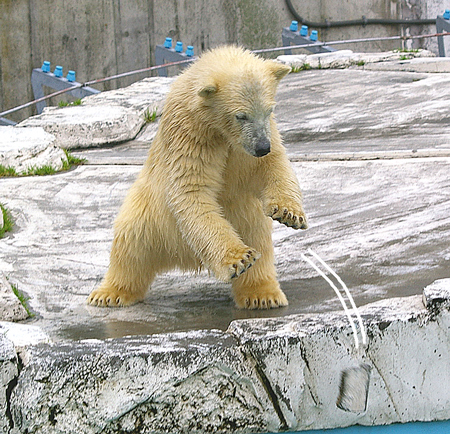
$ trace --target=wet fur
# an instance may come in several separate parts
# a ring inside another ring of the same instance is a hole
[[[221,281],[232,281],[233,294],[238,308],[265,308],[288,305],[276,279],[270,217],[297,229],[307,227],[298,183],[285,153],[272,112],[277,84],[289,69],[272,61],[265,61],[248,52],[235,47],[223,47],[207,53],[175,81],[167,98],[159,128],[142,171],[128,193],[116,220],[109,268],[101,284],[89,297],[88,303],[99,306],[120,306],[132,304],[143,299],[148,288],[157,274],[171,269],[194,270],[206,267]],[[270,152],[262,157],[255,156],[257,147],[270,144]]]

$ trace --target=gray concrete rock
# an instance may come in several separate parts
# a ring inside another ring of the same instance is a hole
[[[161,77],[153,77],[141,80],[127,87],[100,93],[83,99],[83,106],[91,106],[118,105],[122,107],[131,109],[137,112],[142,116],[147,109],[151,111],[156,110],[158,115],[161,113],[165,98],[175,78]]]
[[[139,131],[144,123],[144,119],[134,110],[116,105],[110,106],[90,106],[86,107],[82,106],[52,107],[45,108],[42,114],[29,118],[17,125],[20,127],[39,126],[56,137],[58,145],[65,149],[92,147],[133,139]]]
[[[23,323],[17,323],[6,321],[0,321],[0,334],[1,334],[13,343],[15,348],[19,352],[28,347],[34,345],[41,343],[50,343],[51,341],[49,335],[42,330],[39,326]],[[26,365],[26,356],[24,362]]]
[[[159,276],[143,303],[126,309],[101,309],[85,306],[85,299],[106,271],[112,235],[112,222],[127,190],[140,170],[138,166],[154,133],[154,125],[147,127],[133,144],[129,142],[115,149],[114,155],[92,151],[93,164],[54,177],[5,179],[0,184],[0,196],[17,216],[18,232],[0,241],[0,270],[11,275],[30,296],[31,306],[39,315],[35,322],[52,336],[54,343],[22,339],[32,331],[0,323],[0,337],[9,340],[10,363],[1,364],[0,421],[13,434],[31,433],[238,432],[328,428],[356,424],[377,424],[450,418],[450,392],[441,385],[449,383],[449,227],[448,175],[450,165],[447,129],[449,75],[357,70],[310,70],[288,76],[280,85],[276,115],[289,154],[303,190],[311,228],[301,234],[275,223],[273,237],[281,284],[290,299],[289,308],[254,313],[234,309],[228,287],[203,274],[188,278],[176,271]],[[299,257],[309,246],[321,254],[349,285],[358,305],[384,299],[360,309],[369,334],[368,346],[356,352],[350,326],[342,312],[333,312],[338,304],[332,291]],[[346,413],[336,407],[341,372],[363,361],[372,367],[367,413]],[[117,94],[105,105],[114,107],[116,96],[135,115],[146,105],[128,104],[126,94]],[[392,160],[400,152],[435,158]],[[170,334],[172,330],[226,328],[227,333],[213,330]],[[101,99],[83,107],[101,111]],[[422,304],[421,288],[440,277],[447,277],[425,289]],[[86,337],[119,339],[77,341]],[[127,337],[157,333],[165,335]]]
[[[364,69],[376,71],[402,71],[409,72],[432,73],[446,73],[450,72],[450,61],[448,57],[429,58],[423,57],[425,58],[401,59],[383,63],[370,63],[366,65]]]
[[[421,296],[383,300],[360,309],[369,337],[367,346],[356,350],[352,333],[346,317],[341,311],[314,315],[293,315],[282,318],[243,320],[233,322],[226,333],[213,330],[159,335],[36,345],[28,348],[26,362],[12,393],[10,404],[15,433],[136,433],[196,433],[213,432],[222,433],[322,429],[356,424],[379,425],[396,422],[441,420],[450,418],[450,389],[441,386],[450,382],[448,363],[450,352],[448,333],[450,325],[449,297],[450,284],[448,280],[434,284],[434,295],[446,301],[433,309],[424,308]],[[371,373],[367,411],[362,413],[345,412],[336,406],[342,371],[363,362],[371,366]]]
[[[440,308],[442,303],[448,303],[450,299],[450,279],[439,279],[432,284],[428,286],[424,289],[423,296],[423,302],[425,306],[429,309],[436,308]]]
[[[263,431],[276,429],[279,424],[278,417],[270,406],[270,399],[232,336],[220,331],[200,331],[193,332],[142,337],[133,337],[103,341],[86,341],[30,347],[28,361],[22,372],[11,401],[13,418],[17,432],[40,433],[87,433],[102,432],[106,433],[147,432],[222,432]]]
[[[26,128],[20,128],[9,126],[0,126],[0,165],[14,168],[17,173],[22,173],[33,167],[41,167],[48,164],[56,170],[60,170],[66,157],[64,152],[56,145],[55,136],[46,132],[42,127]]]
[[[80,106],[56,107],[45,108],[42,114],[30,118],[20,123],[19,127],[39,126],[56,137],[58,145],[65,149],[98,147],[103,145],[118,143],[134,139],[145,123],[144,114],[146,110],[160,112],[166,95],[173,79],[163,77],[145,79],[125,88],[101,93],[85,98]]]
[[[369,337],[368,346],[355,351],[351,329],[345,316],[340,313],[294,316],[268,320],[251,320],[237,321],[231,324],[229,330],[254,356],[277,395],[278,403],[288,427],[296,430],[333,428],[356,424],[367,425],[382,425],[397,422],[443,420],[450,418],[450,391],[440,385],[450,382],[448,363],[450,355],[448,292],[450,283],[448,279],[444,284],[447,290],[439,295],[447,300],[447,305],[442,305],[439,309],[425,310],[420,296],[390,299],[368,305],[360,309]],[[359,414],[344,412],[336,406],[342,372],[362,362],[367,363],[371,368],[367,411]]]
[[[418,58],[418,63],[413,63],[421,65],[425,63],[429,64],[435,61],[434,54],[426,50],[420,50],[416,52],[409,52],[405,53],[397,50],[396,51],[376,53],[355,53],[351,50],[338,50],[334,52],[320,53],[307,55],[303,54],[291,55],[282,55],[277,57],[277,60],[285,64],[298,68],[326,69],[347,68],[351,66],[359,66],[377,64],[383,64],[380,67],[381,70],[390,70],[389,67],[394,61],[403,61],[405,57],[409,59],[412,58]],[[446,72],[435,69],[434,71],[420,71],[423,72]],[[431,62],[427,62],[427,58],[432,58]],[[377,69],[376,65],[373,69]]]
[[[0,273],[0,321],[19,321],[28,318],[28,315],[25,309],[15,294],[13,293],[11,285],[2,273]]]
[[[18,361],[13,343],[3,336],[0,331],[0,432],[7,434],[13,425],[10,404],[11,393],[17,382],[18,370]]]

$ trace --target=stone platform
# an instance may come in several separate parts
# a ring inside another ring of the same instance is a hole
[[[376,63],[387,70],[374,70],[375,62],[344,69],[309,70],[290,75],[280,83],[276,116],[285,144],[303,191],[310,229],[301,233],[274,223],[274,242],[279,278],[291,305],[271,311],[244,312],[233,307],[229,287],[204,274],[194,276],[173,272],[159,276],[143,303],[124,309],[103,309],[86,306],[85,299],[106,271],[112,236],[112,222],[127,191],[140,170],[158,123],[145,124],[142,115],[147,109],[160,111],[171,79],[147,79],[131,87],[86,98],[76,111],[95,109],[97,118],[82,117],[56,108],[29,120],[15,129],[43,128],[61,147],[80,147],[72,153],[89,160],[87,165],[49,177],[1,178],[0,201],[8,207],[16,222],[15,230],[0,241],[0,272],[26,296],[34,317],[18,325],[3,321],[0,326],[0,429],[12,433],[206,432],[256,432],[337,427],[355,424],[378,424],[450,418],[450,397],[441,384],[448,384],[450,271],[450,142],[447,129],[450,109],[450,77],[442,61],[431,74],[433,59],[421,60],[420,72],[414,72],[414,59]],[[300,257],[310,247],[343,277],[361,310],[369,335],[368,347],[355,353],[351,329],[332,290]],[[347,413],[335,407],[341,371],[363,360],[372,367],[367,413]],[[126,110],[130,125],[121,114],[115,123],[96,119],[111,106],[114,114]],[[124,139],[113,131],[117,123],[128,135]],[[400,62],[408,62],[408,71],[402,71]],[[91,139],[97,149],[85,148]]]

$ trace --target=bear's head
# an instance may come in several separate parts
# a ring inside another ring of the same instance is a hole
[[[231,146],[237,146],[242,148],[249,154],[255,157],[262,157],[270,153],[272,132],[276,127],[272,115],[275,105],[275,93],[279,81],[290,72],[290,67],[271,60],[265,60],[249,52],[236,47],[224,47],[212,51],[200,59],[198,63],[202,63],[202,82],[198,84],[198,95],[202,109],[202,119],[208,126],[227,140]]]

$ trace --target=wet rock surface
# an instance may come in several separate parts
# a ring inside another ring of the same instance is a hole
[[[446,419],[450,417],[450,391],[440,386],[450,381],[448,366],[450,315],[448,298],[438,311],[425,309],[420,295],[387,300],[367,305],[360,310],[369,338],[367,346],[356,352],[350,325],[342,312],[294,315],[281,318],[234,321],[226,332],[215,330],[113,339],[43,344],[27,347],[26,361],[11,396],[11,421],[17,432],[42,433],[213,432],[255,432],[330,428],[355,424],[375,425],[416,420]],[[343,411],[336,407],[341,372],[363,361],[371,367],[367,412],[358,414]],[[449,291],[450,278],[439,283]]]

